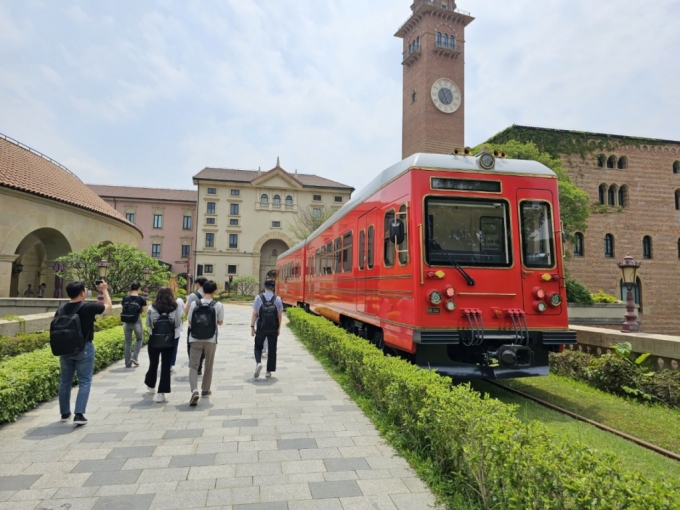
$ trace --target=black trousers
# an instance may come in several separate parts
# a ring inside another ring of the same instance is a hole
[[[161,366],[160,381],[157,389],[158,393],[171,393],[171,370],[174,347],[161,349],[157,349],[149,345],[148,350],[150,365],[145,377],[145,383],[148,387],[152,388],[156,387],[158,371],[159,359],[160,357]]]
[[[189,341],[189,339],[191,332],[190,328],[188,328],[187,341],[187,347],[188,357],[190,361],[191,355],[191,345]],[[206,354],[202,353],[199,363],[198,370],[198,372],[202,372],[203,364],[205,359],[205,355]]]
[[[272,372],[276,371],[277,343],[278,339],[278,335],[267,333],[262,333],[256,332],[255,339],[255,346],[254,351],[256,362],[261,364],[262,358],[262,353],[265,339],[268,339],[268,350],[267,365],[266,372]]]

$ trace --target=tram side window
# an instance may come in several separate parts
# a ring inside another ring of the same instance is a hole
[[[322,251],[318,248],[316,251],[316,259],[315,270],[316,276],[320,276],[321,272],[322,262],[321,255]]]
[[[395,262],[395,258],[396,246],[389,237],[389,225],[391,221],[395,218],[395,211],[392,209],[385,214],[384,223],[384,263],[385,267],[393,267]]]
[[[352,252],[353,236],[353,232],[349,232],[343,235],[343,241],[342,257],[343,265],[343,272],[352,272]]]
[[[550,206],[547,202],[533,201],[526,201],[521,203],[521,219],[522,253],[525,266],[532,268],[549,268],[553,267],[555,262],[554,251],[554,245],[551,210]]]
[[[334,240],[334,258],[335,262],[334,267],[334,273],[341,273],[341,238],[339,237]]]
[[[372,225],[368,227],[367,238],[367,265],[368,269],[372,269],[374,265],[374,237],[375,239],[374,230],[374,226]]]
[[[326,261],[326,247],[324,244],[321,249],[320,271],[319,274],[321,275],[325,275]]]
[[[359,237],[359,245],[358,249],[359,253],[359,258],[358,262],[359,270],[363,270],[365,263],[365,231],[361,229]]]
[[[400,265],[404,265],[408,264],[409,260],[408,247],[408,225],[407,206],[406,204],[402,204],[399,210],[399,217],[404,223],[404,238],[403,242],[399,244],[399,250],[398,257]]]
[[[334,243],[330,242],[326,245],[326,274],[328,275],[332,274],[333,256],[333,244]]]

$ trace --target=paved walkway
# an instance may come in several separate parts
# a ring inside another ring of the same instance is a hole
[[[213,395],[190,408],[185,341],[181,342],[178,370],[173,376],[173,392],[164,404],[153,403],[142,382],[149,359],[143,351],[140,368],[126,369],[121,361],[95,376],[87,413],[88,425],[82,428],[60,423],[56,398],[24,416],[17,422],[0,428],[0,509],[66,509],[70,510],[210,508],[237,510],[424,510],[433,504],[433,496],[404,461],[380,437],[377,430],[315,359],[303,347],[286,326],[281,333],[277,373],[269,380],[253,378],[252,340],[249,334],[250,308],[232,305],[225,308],[225,325],[221,329],[213,381]]]

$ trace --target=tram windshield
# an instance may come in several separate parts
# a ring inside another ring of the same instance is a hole
[[[507,202],[498,200],[486,200],[440,197],[431,197],[426,200],[427,231],[426,236],[426,260],[429,265],[444,266],[453,265],[450,259],[463,266],[492,267],[508,267],[512,265],[512,257],[510,237],[509,207]]]

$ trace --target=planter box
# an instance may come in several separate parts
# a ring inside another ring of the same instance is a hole
[[[589,306],[579,305],[568,302],[568,315],[570,324],[593,325],[602,324],[613,325],[621,325],[624,321],[625,307],[625,303],[616,303],[612,304],[604,303],[599,303]]]

